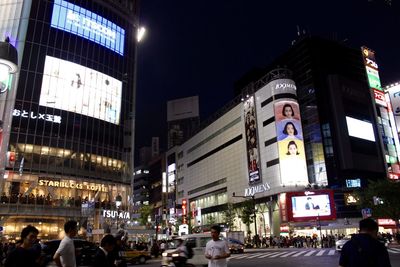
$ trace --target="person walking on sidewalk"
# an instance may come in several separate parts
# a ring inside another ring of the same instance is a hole
[[[55,253],[53,258],[55,262],[58,267],[76,267],[75,246],[72,238],[73,238],[77,235],[78,231],[77,222],[72,220],[67,222],[66,222],[64,226],[65,236],[60,243],[59,247]]]

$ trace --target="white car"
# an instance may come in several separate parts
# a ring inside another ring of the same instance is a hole
[[[184,240],[184,244],[192,247],[193,253],[193,257],[187,260],[187,263],[197,266],[208,266],[208,260],[204,257],[206,244],[211,239],[211,235],[208,233],[206,234],[192,234],[186,235],[179,237]],[[171,267],[175,265],[172,262],[172,258],[176,256],[174,252],[176,248],[176,243],[173,242],[169,244],[169,249],[165,251],[162,255],[161,266],[164,267]]]
[[[343,238],[339,240],[338,239],[335,243],[335,246],[337,251],[341,251],[345,243],[349,241],[351,238],[351,236],[347,236]]]

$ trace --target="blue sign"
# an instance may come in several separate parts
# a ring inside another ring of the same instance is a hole
[[[362,216],[364,219],[372,216],[372,210],[369,208],[365,208],[361,210]]]
[[[51,26],[77,35],[99,44],[121,55],[124,55],[124,44],[125,30],[106,19],[90,11],[63,0],[55,0],[51,22]]]
[[[354,188],[361,187],[361,179],[357,178],[358,179],[346,179],[346,187],[349,188]]]

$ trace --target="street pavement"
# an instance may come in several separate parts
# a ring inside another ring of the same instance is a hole
[[[333,248],[291,248],[269,249],[264,248],[262,249],[247,249],[243,254],[232,254],[228,261],[228,267],[235,267],[249,266],[254,267],[265,267],[265,263],[270,266],[285,267],[299,266],[300,267],[314,267],[318,266],[331,267],[337,267],[339,261],[340,253]],[[392,267],[400,267],[400,246],[396,246],[394,247],[389,247],[388,250],[391,261]],[[134,266],[156,267],[160,267],[161,262],[161,258],[148,260],[145,265],[136,265]]]
[[[318,249],[306,248],[302,249],[296,248],[282,248],[280,249],[248,249],[242,254],[234,254],[229,258],[228,267],[241,267],[245,266],[258,267],[265,267],[267,263],[268,266],[287,267],[297,266],[302,267],[314,267],[318,266],[329,267],[337,267],[339,261],[340,253],[333,248],[316,248]],[[392,267],[400,267],[400,247],[390,247],[388,250],[391,261]],[[160,267],[160,259],[153,259],[146,264],[145,267]]]

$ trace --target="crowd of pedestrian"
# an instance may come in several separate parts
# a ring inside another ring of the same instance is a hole
[[[81,196],[76,197],[68,197],[60,196],[59,198],[55,198],[48,194],[46,195],[29,193],[31,194],[24,194],[20,193],[18,194],[6,195],[4,191],[0,198],[1,204],[22,204],[41,205],[45,205],[59,207],[81,207],[82,203],[85,203],[89,201],[88,197],[81,198]],[[113,203],[107,199],[102,201],[94,201],[95,208],[111,209],[113,207]],[[120,208],[123,209],[122,205]]]
[[[323,235],[321,240],[316,234],[310,235],[305,236],[301,235],[289,236],[274,236],[259,238],[256,236],[251,239],[249,237],[246,242],[247,247],[255,247],[260,248],[264,247],[281,248],[295,247],[296,248],[314,248],[321,247],[321,243],[323,248],[329,248],[335,246],[335,241],[342,239],[345,235]]]

